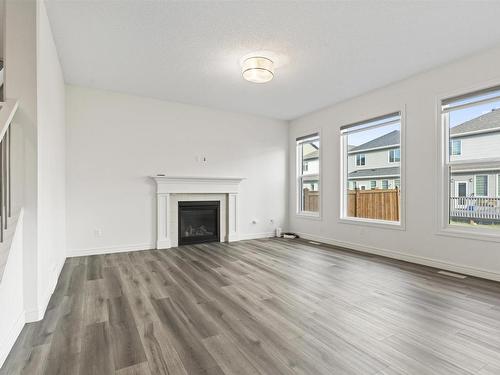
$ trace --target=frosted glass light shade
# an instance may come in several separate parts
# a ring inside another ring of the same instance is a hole
[[[258,83],[264,83],[268,82],[273,79],[274,73],[274,65],[273,61],[265,57],[251,57],[244,60],[242,64],[242,74],[244,79],[251,82]]]

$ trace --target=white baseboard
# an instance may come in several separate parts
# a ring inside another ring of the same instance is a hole
[[[274,237],[276,233],[272,232],[263,232],[261,233],[256,233],[244,234],[240,234],[239,239],[240,240],[246,240],[257,239]]]
[[[74,249],[69,251],[67,257],[76,257],[83,256],[96,255],[125,252],[146,250],[155,249],[156,245],[153,243],[144,243],[142,244],[126,245],[122,245],[103,247],[83,249]]]
[[[145,244],[123,245],[119,245],[104,247],[93,248],[83,249],[74,249],[69,251],[67,255],[69,257],[74,257],[105,254],[116,253],[145,250],[156,249],[156,245],[153,243],[143,243]],[[274,237],[274,232],[263,232],[261,233],[240,234],[238,240],[246,240],[264,238]]]
[[[16,320],[16,321],[12,326],[8,334],[2,338],[2,340],[0,343],[0,368],[2,367],[6,359],[9,354],[11,349],[14,345],[26,322],[25,315],[24,311],[22,311]]]
[[[311,234],[296,232],[302,238],[354,250],[400,260],[445,270],[477,277],[496,281],[500,281],[500,274],[492,271],[446,262],[430,258],[422,257],[385,249],[349,242],[336,240]]]

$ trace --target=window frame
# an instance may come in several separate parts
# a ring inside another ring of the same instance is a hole
[[[339,149],[340,155],[340,174],[339,178],[340,186],[339,192],[340,206],[338,213],[337,221],[342,224],[398,230],[406,231],[406,105],[402,103],[399,108],[394,106],[388,107],[386,111],[372,113],[362,117],[354,118],[354,120],[345,124],[359,124],[370,121],[374,119],[381,118],[391,114],[400,113],[400,141],[399,145],[400,151],[400,178],[401,182],[400,193],[400,218],[399,222],[362,218],[349,217],[345,215],[346,203],[345,191],[348,187],[347,173],[348,169],[347,165],[348,161],[345,156],[348,152],[348,146],[343,135],[339,132],[340,145]]]
[[[450,156],[461,156],[462,154],[462,139],[458,138],[454,138],[456,139],[450,139]],[[458,142],[459,144],[459,153],[453,153],[453,142]]]
[[[488,197],[488,192],[489,188],[488,183],[489,185],[489,175],[487,174],[478,174],[474,175],[474,196],[477,197],[483,198]],[[480,177],[486,177],[486,185],[485,183],[486,191],[486,195],[478,195],[477,192],[477,178]]]
[[[496,231],[486,228],[468,228],[450,224],[449,221],[449,166],[466,165],[472,168],[481,165],[495,163],[500,163],[500,158],[481,159],[481,163],[466,161],[450,161],[449,158],[449,126],[444,120],[442,114],[442,105],[443,101],[459,97],[466,97],[489,89],[500,88],[500,80],[492,80],[438,94],[435,98],[436,108],[435,106],[437,139],[436,147],[437,155],[439,156],[436,171],[437,171],[438,191],[435,197],[435,202],[437,218],[436,234],[444,236],[470,239],[491,242],[500,242],[500,231]]]
[[[359,153],[361,154],[356,154],[356,166],[366,166],[366,154],[364,153]],[[359,164],[358,161],[358,156],[359,158]]]
[[[390,164],[395,163],[399,163],[401,160],[401,152],[400,148],[392,148],[394,149],[390,149],[388,153],[388,161]],[[395,151],[396,151],[399,150],[399,160],[396,160],[395,155]],[[394,151],[393,159],[391,162],[391,153],[393,153]]]
[[[295,161],[296,191],[295,195],[296,207],[295,213],[297,217],[312,219],[321,220],[322,216],[322,207],[323,203],[322,190],[322,182],[321,178],[322,174],[322,151],[323,147],[322,144],[321,129],[313,130],[309,132],[303,132],[303,135],[299,135],[295,137]],[[319,140],[318,165],[318,173],[314,174],[301,174],[303,160],[302,155],[299,161],[299,149],[298,140],[311,138],[316,135]],[[310,211],[302,211],[302,193],[301,188],[303,181],[312,178],[318,180],[319,200],[319,208],[318,212]]]

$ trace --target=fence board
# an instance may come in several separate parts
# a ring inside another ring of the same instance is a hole
[[[374,190],[348,190],[347,201],[347,217],[356,217],[392,221],[399,221],[400,217],[400,189],[393,189],[383,190],[376,189]]]
[[[303,210],[309,212],[319,212],[319,191],[310,191],[309,189],[305,188],[304,189],[304,200],[303,204],[304,204]]]

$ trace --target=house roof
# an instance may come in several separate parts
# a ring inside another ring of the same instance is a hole
[[[387,168],[364,169],[351,172],[348,176],[348,179],[369,178],[380,177],[384,176],[385,177],[391,176],[398,177],[400,174],[400,167],[385,167]]]
[[[399,145],[400,141],[400,130],[395,130],[382,136],[360,145],[349,150],[349,153],[355,153],[376,148],[382,148],[390,146]]]
[[[319,155],[319,150],[315,150],[303,156],[303,159],[306,160],[313,160],[318,159]]]
[[[500,109],[497,109],[465,122],[450,129],[450,136],[458,136],[462,134],[472,132],[485,131],[496,128],[500,128]]]

